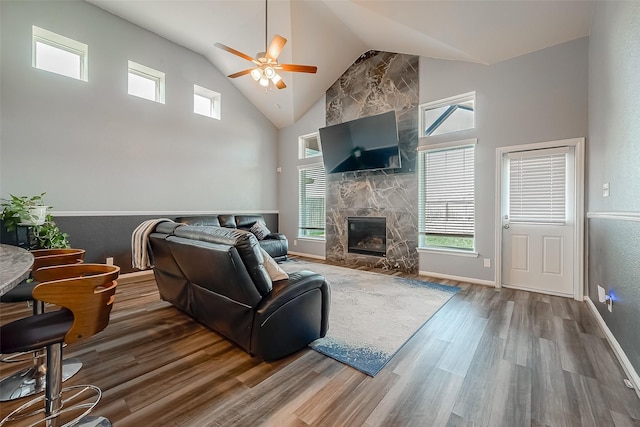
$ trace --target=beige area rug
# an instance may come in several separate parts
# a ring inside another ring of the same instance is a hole
[[[347,268],[292,259],[279,265],[289,273],[302,270],[310,270],[323,275],[327,280],[331,289],[331,304],[327,336],[313,342],[310,346],[317,351],[355,368],[371,376],[375,376],[428,319],[446,303],[461,288],[412,279],[409,279]]]

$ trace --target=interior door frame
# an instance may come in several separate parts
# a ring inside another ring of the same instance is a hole
[[[575,177],[574,191],[575,195],[575,228],[573,245],[574,255],[573,282],[573,295],[575,300],[583,301],[584,297],[584,176],[585,137],[560,140],[508,146],[496,148],[496,175],[495,182],[496,186],[495,225],[495,288],[502,288],[502,211],[503,191],[502,178],[504,170],[503,156],[512,152],[561,147],[574,147]]]

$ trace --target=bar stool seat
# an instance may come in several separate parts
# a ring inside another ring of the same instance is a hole
[[[11,353],[32,351],[59,342],[63,342],[66,334],[73,323],[74,318],[72,313],[66,309],[61,309],[56,311],[23,318],[2,326],[2,336],[0,336],[0,346],[3,352]]]

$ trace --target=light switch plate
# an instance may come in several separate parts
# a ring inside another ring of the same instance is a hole
[[[607,182],[602,185],[602,193],[603,197],[609,197],[610,193],[610,184]]]

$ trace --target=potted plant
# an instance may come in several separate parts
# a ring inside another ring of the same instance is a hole
[[[34,196],[17,196],[10,194],[10,199],[1,199],[2,213],[0,217],[6,230],[10,232],[16,230],[18,226],[31,226],[39,247],[44,249],[61,248],[67,248],[70,246],[68,240],[68,235],[61,232],[53,220],[52,216],[48,212],[49,206],[45,205],[43,200],[45,193]]]

